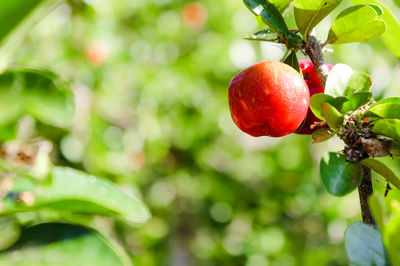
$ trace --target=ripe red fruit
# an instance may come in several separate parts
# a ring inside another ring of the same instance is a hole
[[[243,131],[253,136],[263,136],[280,137],[295,132],[305,119],[309,106],[309,91],[306,83],[299,73],[291,67],[283,63],[276,61],[265,61],[254,65],[242,71],[234,77],[229,86],[228,96],[231,115],[236,125]]]
[[[324,93],[324,89],[321,84],[318,77],[313,65],[311,61],[301,61],[299,62],[303,75],[304,79],[308,86],[310,93],[310,97],[315,94],[320,93]],[[311,130],[311,125],[315,122],[321,122],[321,120],[316,117],[310,109],[309,109],[305,120],[303,124],[300,129],[295,132],[298,134],[311,134],[317,130],[327,126],[321,126],[315,127]],[[327,65],[330,71],[333,66],[327,63]]]

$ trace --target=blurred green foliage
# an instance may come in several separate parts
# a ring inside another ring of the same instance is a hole
[[[241,40],[261,28],[241,1],[224,0],[220,1],[203,0],[191,6],[184,0],[154,0],[142,1],[120,0],[70,0],[60,5],[34,27],[8,60],[10,68],[50,69],[69,83],[75,98],[75,115],[70,125],[59,127],[27,111],[16,125],[4,126],[0,132],[1,140],[43,138],[53,143],[51,158],[55,165],[68,166],[107,178],[129,194],[141,194],[153,217],[139,228],[119,218],[98,225],[99,231],[108,229],[127,251],[136,265],[152,266],[161,265],[348,265],[343,242],[344,231],[351,222],[360,219],[357,192],[343,198],[335,198],[327,193],[321,184],[317,164],[324,151],[337,151],[341,147],[336,137],[326,143],[311,145],[311,137],[294,135],[279,139],[249,137],[235,127],[230,117],[227,102],[227,89],[230,79],[241,69],[261,60],[280,60],[285,52],[280,45]],[[375,96],[396,95],[399,87],[400,66],[379,38],[364,43],[350,44],[337,47],[327,55],[327,61],[333,64],[341,62],[372,75]],[[326,39],[330,25],[341,9],[339,8],[316,28],[321,39]],[[289,8],[284,16],[290,26],[294,25],[293,8]],[[377,178],[374,186],[382,194],[387,183]],[[50,118],[57,109],[41,109]],[[76,221],[61,214],[56,221]],[[339,7],[349,6],[349,1],[343,1]],[[89,235],[85,241],[96,241]]]

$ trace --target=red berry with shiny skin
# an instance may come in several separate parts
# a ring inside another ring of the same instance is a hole
[[[230,110],[232,118],[236,125],[243,131],[255,137],[262,136],[280,137],[295,132],[305,119],[309,106],[309,90],[306,83],[299,73],[291,67],[278,61],[263,61],[244,70],[235,76],[230,84],[228,93]]]
[[[299,61],[300,67],[302,71],[304,79],[308,86],[310,93],[310,97],[315,94],[320,93],[324,93],[324,89],[321,84],[319,80],[318,76],[311,61]],[[300,134],[311,134],[317,130],[327,126],[321,126],[315,127],[311,130],[311,125],[315,122],[321,122],[321,120],[316,117],[309,108],[306,119],[304,123],[300,129],[295,133]],[[333,69],[333,65],[327,64],[329,70]]]

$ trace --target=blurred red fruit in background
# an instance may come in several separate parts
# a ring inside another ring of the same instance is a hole
[[[86,56],[89,60],[92,63],[96,65],[101,65],[107,60],[108,56],[108,50],[106,46],[105,45],[98,42],[94,42],[87,47],[86,52]]]
[[[184,8],[182,15],[184,23],[189,27],[193,29],[197,29],[203,27],[207,19],[207,11],[205,7],[202,4],[198,3],[188,3]]]

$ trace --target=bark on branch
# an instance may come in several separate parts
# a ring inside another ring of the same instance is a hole
[[[363,222],[366,224],[376,225],[376,223],[373,217],[369,207],[368,204],[368,197],[372,195],[373,191],[371,176],[371,170],[368,168],[363,166],[362,169],[362,180],[361,184],[358,188],[362,215]]]
[[[317,73],[319,79],[323,88],[325,88],[326,79],[329,72],[328,66],[325,63],[321,45],[319,41],[316,37],[315,35],[315,31],[313,29],[307,36],[307,43],[305,47],[305,50],[307,54],[310,58],[312,62]]]

